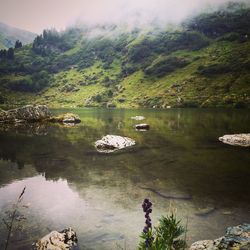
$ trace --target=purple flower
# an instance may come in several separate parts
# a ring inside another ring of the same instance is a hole
[[[143,230],[143,233],[146,234],[148,233],[149,229],[153,228],[152,227],[151,219],[149,214],[152,213],[152,204],[149,200],[149,199],[145,198],[147,199],[144,199],[144,201],[142,205],[143,211],[145,214],[145,218],[146,218],[145,222],[145,226]],[[155,239],[152,237],[147,237],[145,241],[145,246],[148,247],[152,244],[150,243]]]

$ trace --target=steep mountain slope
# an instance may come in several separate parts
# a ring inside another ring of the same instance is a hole
[[[75,27],[59,33],[54,30],[46,30],[34,40],[33,44],[15,50],[15,55],[13,60],[0,59],[0,102],[6,105],[22,105],[28,103],[43,103],[56,107],[81,107],[85,106],[132,107],[218,107],[222,106],[233,107],[250,107],[250,25],[250,9],[245,6],[234,4],[225,9],[210,13],[203,14],[186,21],[182,26],[174,27],[152,26],[142,29],[123,27],[114,25],[89,27]]]
[[[14,47],[17,40],[19,40],[24,44],[32,43],[33,41],[36,36],[36,34],[28,31],[16,28],[0,22],[0,49],[4,49],[12,47]]]

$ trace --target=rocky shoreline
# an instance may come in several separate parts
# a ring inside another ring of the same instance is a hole
[[[250,224],[243,224],[236,226],[227,228],[226,233],[225,235],[217,239],[213,240],[206,240],[198,241],[192,244],[189,250],[249,250],[250,248]]]
[[[195,242],[190,246],[189,250],[250,250],[250,224],[243,224],[236,226],[227,228],[225,235],[217,239],[213,240],[204,240]],[[38,250],[65,250],[74,249],[77,244],[77,235],[75,231],[71,228],[67,228],[59,232],[57,231],[53,231],[43,237],[39,240],[33,245],[33,249]]]

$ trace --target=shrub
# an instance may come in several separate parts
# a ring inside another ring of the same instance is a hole
[[[148,67],[144,70],[145,74],[149,75],[153,75],[159,77],[166,75],[168,73],[175,71],[176,69],[184,67],[189,64],[189,63],[190,62],[183,58],[173,57],[167,57]]]
[[[0,104],[4,104],[5,100],[5,99],[0,93]]]
[[[14,80],[10,82],[8,86],[11,90],[15,91],[26,92],[32,92],[34,87],[32,83],[32,79],[29,77],[25,77],[25,78],[18,80]]]
[[[250,18],[250,9],[246,7],[236,3],[235,2],[233,7],[228,4],[227,8],[221,9],[215,12],[211,13],[202,14],[194,18],[184,25],[190,30],[198,31],[206,35],[213,38],[219,37],[227,33],[234,32],[241,34],[249,34],[250,30],[249,26]]]
[[[232,67],[228,64],[211,64],[213,65],[205,66],[199,66],[198,69],[198,73],[205,76],[211,76],[215,75],[224,74],[232,71]]]
[[[180,238],[186,231],[183,226],[180,225],[180,221],[178,221],[173,213],[166,217],[162,216],[159,221],[159,226],[152,228],[152,223],[149,214],[152,213],[152,203],[147,199],[145,199],[142,205],[146,220],[145,222],[145,226],[141,235],[141,240],[138,249],[141,250],[182,250],[186,248],[186,241]]]

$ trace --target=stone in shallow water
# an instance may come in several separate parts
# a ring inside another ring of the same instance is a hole
[[[183,193],[169,192],[167,190],[151,188],[152,187],[147,187],[139,186],[139,188],[150,191],[161,197],[165,199],[169,199],[184,200],[191,200],[192,198],[192,196],[188,194]]]
[[[143,116],[134,116],[136,117],[131,117],[131,119],[138,120],[144,120],[146,118]]]
[[[34,249],[39,250],[68,250],[73,248],[77,243],[77,238],[76,234],[71,228],[67,228],[60,232],[54,231],[51,232],[42,238],[34,245]]]
[[[213,240],[205,240],[196,242],[192,244],[189,250],[249,250],[250,248],[250,224],[244,224],[239,226],[231,227],[227,228],[226,233],[223,237]]]
[[[250,145],[250,133],[246,133],[248,134],[237,134],[225,135],[221,137],[218,139],[224,143],[237,146],[249,147]]]
[[[137,124],[135,125],[135,129],[138,130],[145,131],[150,129],[150,125],[145,123],[146,124]]]
[[[67,114],[58,115],[60,116],[53,117],[49,120],[52,122],[57,122],[65,124],[73,124],[80,123],[81,121],[79,116],[75,114],[71,113],[65,113]]]
[[[110,153],[115,151],[119,149],[121,149],[135,145],[135,141],[132,139],[131,138],[114,135],[107,135],[102,138],[102,139],[95,142],[95,146],[97,150],[97,151],[105,153]]]
[[[202,208],[198,208],[197,213],[196,211],[195,215],[200,216],[206,216],[211,214],[216,211],[216,208],[213,206],[209,206]]]

